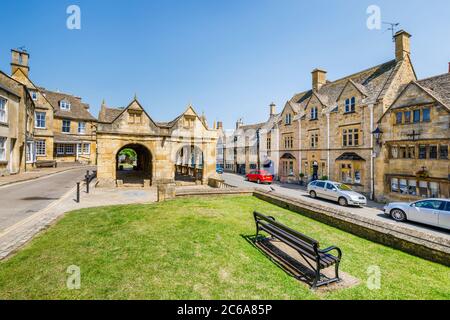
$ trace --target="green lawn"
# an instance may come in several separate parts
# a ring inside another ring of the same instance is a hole
[[[180,199],[162,204],[122,206],[80,210],[69,214],[13,257],[0,263],[0,299],[253,299],[450,299],[450,268],[424,260],[390,248],[365,240],[251,197],[237,197]],[[280,221],[321,241],[321,246],[338,245],[344,252],[342,270],[360,279],[361,285],[328,293],[313,293],[308,287],[286,274],[247,242],[241,235],[254,235],[255,229],[252,214],[254,209],[274,216]],[[366,287],[367,267],[378,264],[382,272],[382,285],[380,290],[371,291]],[[70,264],[81,267],[81,290],[68,290],[66,286],[67,268]]]

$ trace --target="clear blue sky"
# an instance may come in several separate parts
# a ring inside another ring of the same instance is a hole
[[[382,20],[401,22],[401,27],[412,34],[412,55],[418,76],[422,78],[447,72],[450,59],[450,4],[448,0],[432,1],[410,0],[383,1],[349,0],[308,1],[290,0],[119,0],[51,1],[23,1],[2,1],[0,25],[0,69],[9,73],[10,48],[25,46],[31,54],[31,77],[34,82],[49,89],[58,90],[82,96],[96,117],[103,97],[110,106],[126,106],[136,93],[151,116],[157,121],[171,120],[184,110],[190,101],[200,114],[204,110],[210,124],[215,120],[223,120],[227,128],[234,126],[236,119],[242,117],[246,123],[265,121],[268,115],[268,105],[273,100],[280,109],[294,93],[310,88],[310,73],[315,66],[327,69],[329,79],[335,79],[389,60],[395,56],[389,32],[369,30],[366,26],[366,8],[374,3],[381,8]],[[82,14],[82,29],[78,31],[66,29],[66,8],[72,4],[80,5]]]

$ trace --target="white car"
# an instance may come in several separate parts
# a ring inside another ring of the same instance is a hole
[[[391,203],[384,207],[384,214],[390,216],[395,220],[401,222],[408,220],[426,224],[443,228],[450,229],[450,199],[426,199],[410,203],[399,202],[397,203]]]
[[[322,198],[331,200],[336,201],[342,206],[354,205],[358,206],[362,206],[367,204],[367,198],[361,194],[354,191],[348,186],[344,184],[338,182],[328,181],[321,181],[317,180],[310,183],[307,188],[308,192],[312,198]]]

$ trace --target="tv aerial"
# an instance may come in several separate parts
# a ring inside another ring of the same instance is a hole
[[[399,23],[385,22],[381,22],[384,23],[382,24],[389,25],[389,28],[385,31],[389,31],[389,29],[392,33],[392,37],[394,41],[394,37],[396,32],[397,27],[401,24]]]

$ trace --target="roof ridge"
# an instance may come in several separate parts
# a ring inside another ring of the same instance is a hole
[[[441,74],[433,76],[432,76],[422,79],[415,80],[414,82],[418,82],[434,79],[448,75],[449,77],[450,75],[450,73],[448,72],[446,73]]]
[[[388,61],[377,65],[363,70],[349,75],[332,81],[331,81],[323,86],[334,83],[339,82],[345,80],[351,79],[353,77],[358,75],[369,71],[373,69],[376,69],[380,67],[396,61],[397,60],[393,59]],[[355,83],[357,83],[356,81]]]

